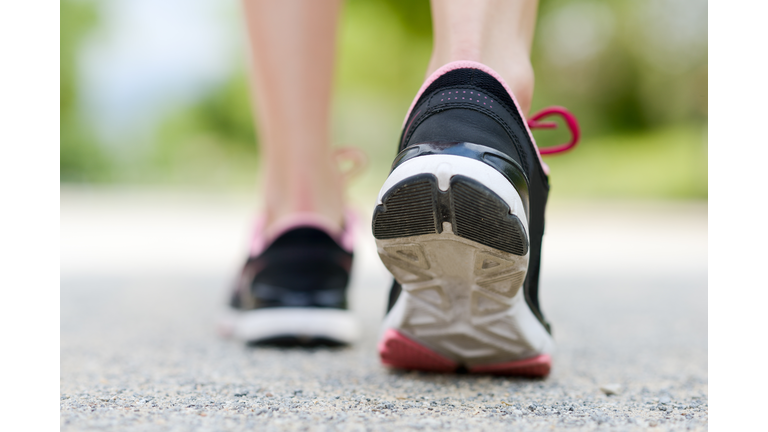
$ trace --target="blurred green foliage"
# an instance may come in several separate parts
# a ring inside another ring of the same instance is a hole
[[[553,193],[569,196],[670,198],[707,198],[707,37],[694,32],[701,16],[674,23],[664,12],[665,2],[607,2],[587,0],[541,0],[532,58],[537,79],[532,111],[551,105],[565,105],[580,119],[583,140],[576,151],[546,159],[552,168]],[[186,184],[252,184],[258,164],[257,137],[253,127],[245,59],[228,80],[194,103],[175,109],[162,119],[147,146],[136,146],[136,158],[115,157],[98,145],[78,114],[75,60],[78,47],[98,17],[92,4],[81,1],[62,1],[62,180],[171,182]],[[334,109],[334,142],[362,147],[373,161],[367,174],[353,185],[353,193],[369,194],[380,186],[394,154],[402,120],[414,94],[422,84],[432,45],[429,0],[348,0],[344,6],[339,33]],[[567,140],[566,131],[536,131],[536,139],[542,147]],[[688,7],[697,0],[677,0],[677,7]],[[706,26],[706,2],[697,4]]]
[[[206,182],[241,183],[254,181],[252,174],[258,164],[255,128],[249,98],[249,89],[245,67],[240,67],[223,85],[210,92],[195,104],[180,107],[164,118],[157,130],[153,144],[140,172],[140,178],[132,178],[134,182],[156,182],[195,183],[197,178]]]
[[[339,33],[337,83],[338,92],[344,95],[383,98],[405,105],[406,110],[423,80],[432,47],[432,27],[428,0],[381,0],[377,1],[357,0],[348,0],[343,11]]]
[[[79,107],[77,52],[89,30],[95,26],[98,16],[95,5],[90,2],[82,1],[62,0],[60,10],[61,19],[60,68],[60,176],[62,181],[98,181],[108,179],[110,168],[109,160],[96,140],[92,130],[82,116]]]
[[[607,2],[583,0],[548,0],[541,2],[532,56],[537,81],[533,110],[552,104],[565,105],[577,115],[588,137],[593,136],[646,130],[678,124],[707,124],[707,70],[706,1],[692,0],[629,2]],[[674,22],[672,17],[661,15],[674,4],[681,6],[698,4],[704,7],[689,8],[685,13],[691,17],[683,22]],[[703,27],[703,34],[694,34]]]
[[[550,180],[552,196],[565,196],[619,198],[707,198],[707,162],[706,129],[692,125],[678,125],[650,130],[594,137],[587,140],[571,155],[555,156],[544,160],[551,168]]]

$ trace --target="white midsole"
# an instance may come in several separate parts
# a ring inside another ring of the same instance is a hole
[[[220,320],[219,330],[222,335],[245,341],[254,341],[281,336],[291,336],[313,338],[322,337],[345,343],[352,343],[358,340],[361,333],[358,321],[352,312],[346,310],[318,308],[266,308],[249,311],[231,311]]]
[[[389,175],[381,189],[378,196],[377,204],[382,204],[383,195],[398,183],[412,176],[424,173],[431,173],[437,177],[439,188],[444,191],[448,189],[451,177],[455,175],[462,175],[476,180],[495,193],[510,207],[510,213],[518,217],[522,221],[528,235],[528,223],[521,197],[510,181],[494,168],[482,162],[467,157],[452,155],[428,155],[413,158],[400,165]]]

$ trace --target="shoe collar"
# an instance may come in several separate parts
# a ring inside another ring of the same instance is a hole
[[[575,116],[562,107],[549,107],[535,114],[526,122],[524,126],[541,164],[545,174],[549,175],[549,167],[542,159],[542,154],[556,154],[572,149],[578,143],[580,136],[579,126]],[[427,78],[419,90],[410,107],[403,121],[404,128],[416,104],[420,99],[426,89],[436,80],[447,73],[459,69],[477,69],[490,75],[500,83],[507,92],[519,113],[523,113],[511,89],[502,77],[494,70],[486,65],[473,61],[463,60],[448,63],[439,68]],[[555,128],[556,124],[549,122],[539,122],[543,118],[552,115],[561,115],[571,133],[571,141],[565,144],[546,148],[540,151],[530,129],[537,128]]]
[[[314,228],[326,233],[347,252],[352,253],[355,239],[355,228],[357,224],[357,215],[347,208],[344,215],[344,225],[340,228],[329,219],[316,213],[302,212],[292,214],[281,219],[268,228],[266,226],[266,216],[259,216],[255,222],[250,247],[250,256],[254,257],[259,255],[278,238],[289,231],[300,228]]]

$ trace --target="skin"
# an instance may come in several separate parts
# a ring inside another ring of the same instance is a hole
[[[265,176],[265,213],[267,230],[272,226],[299,213],[308,213],[324,219],[329,225],[341,227],[343,220],[343,178],[331,153],[330,124],[332,85],[335,60],[337,26],[342,0],[243,0],[253,63],[251,78],[263,157],[262,171]],[[443,65],[456,60],[472,60],[488,65],[502,76],[511,88],[524,112],[528,113],[533,93],[534,74],[530,62],[530,53],[537,9],[537,0],[431,0],[434,35],[434,46],[427,72],[428,76]]]

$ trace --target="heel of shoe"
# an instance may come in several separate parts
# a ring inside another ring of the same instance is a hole
[[[529,247],[525,195],[520,194],[517,187],[503,174],[493,166],[469,157],[447,154],[431,154],[407,160],[395,168],[383,186],[373,215],[372,230],[375,238],[381,240],[439,234],[446,228],[451,229],[454,234],[504,252],[519,255],[527,255]]]

